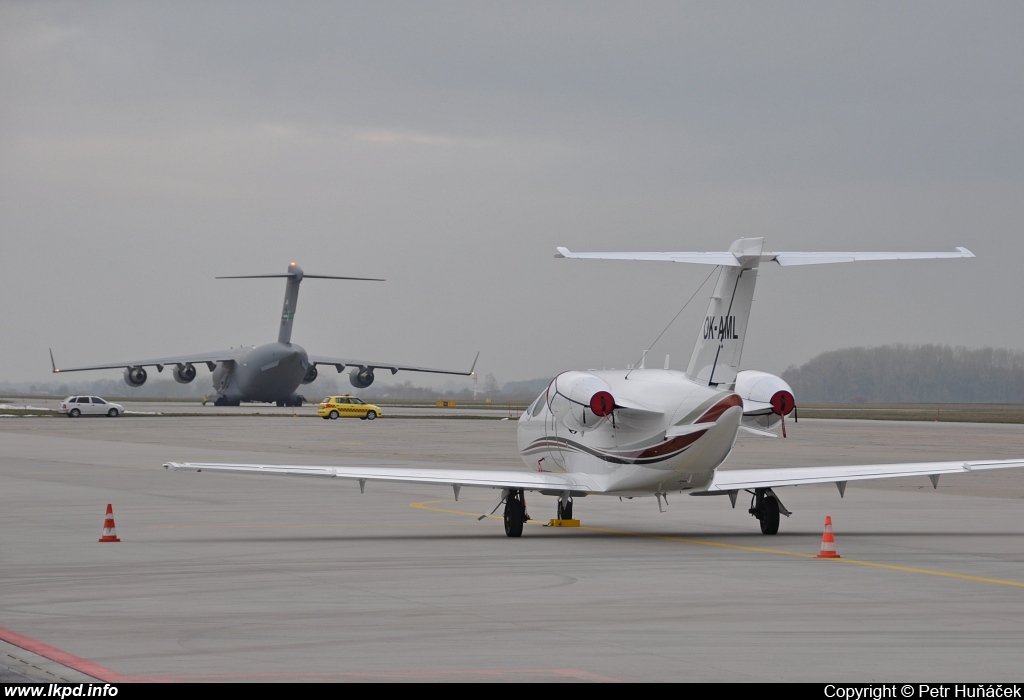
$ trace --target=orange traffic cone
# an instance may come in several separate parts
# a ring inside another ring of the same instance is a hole
[[[105,518],[103,528],[102,537],[97,541],[102,542],[120,542],[120,540],[117,536],[115,526],[112,510],[112,504],[108,504],[106,510]]]
[[[823,534],[821,548],[820,552],[816,558],[841,558],[836,549],[834,535],[830,516],[826,516],[825,529]]]

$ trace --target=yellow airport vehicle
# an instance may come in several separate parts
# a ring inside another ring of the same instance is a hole
[[[336,419],[340,417],[357,417],[364,420],[373,420],[382,415],[381,409],[374,405],[366,403],[356,397],[346,394],[347,395],[330,396],[321,401],[318,407],[318,415],[325,419]]]

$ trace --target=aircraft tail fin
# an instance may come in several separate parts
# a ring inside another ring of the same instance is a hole
[[[753,296],[763,243],[763,238],[735,240],[729,251],[739,264],[722,267],[715,289],[708,306],[686,373],[692,381],[711,386],[734,385],[739,368]]]
[[[216,277],[219,279],[285,278],[287,278],[286,287],[278,339],[278,343],[289,344],[297,302],[299,286],[303,278],[354,280],[365,281],[384,281],[383,279],[305,274],[301,268],[295,262],[289,264],[287,273],[281,274],[245,275]]]
[[[737,377],[760,262],[774,262],[781,266],[788,266],[862,261],[973,258],[973,253],[962,247],[950,252],[763,252],[763,238],[743,238],[734,242],[726,252],[592,252],[578,253],[559,246],[555,257],[563,258],[678,262],[716,265],[722,268],[685,375],[701,384],[732,388]]]

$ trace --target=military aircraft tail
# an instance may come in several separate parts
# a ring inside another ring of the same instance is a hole
[[[305,274],[301,268],[294,262],[290,262],[287,273],[279,274],[227,276],[217,277],[219,279],[285,278],[287,278],[283,307],[279,332],[278,343],[290,344],[290,342],[300,283],[305,278],[334,279],[368,281],[384,281],[383,279]]]

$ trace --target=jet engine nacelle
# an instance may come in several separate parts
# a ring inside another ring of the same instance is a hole
[[[571,430],[578,431],[592,429],[613,412],[615,404],[610,387],[606,381],[589,373],[577,371],[568,371],[556,376],[548,386],[545,399],[553,416]]]
[[[318,375],[318,371],[316,365],[311,364],[305,374],[302,380],[302,384],[309,384],[316,380]]]
[[[369,387],[374,382],[374,373],[372,368],[354,368],[349,374],[350,383],[355,387],[360,389]]]
[[[130,367],[125,369],[124,374],[124,380],[129,386],[136,387],[142,386],[146,381],[148,375],[145,369],[139,365],[135,367]]]
[[[172,375],[175,381],[181,384],[187,384],[191,382],[195,379],[197,373],[195,367],[190,363],[184,364],[177,364],[172,373]]]
[[[792,389],[789,384],[779,377],[765,372],[750,370],[745,370],[738,373],[736,381],[735,391],[744,401],[744,414],[763,414],[769,412],[777,416],[784,416],[792,412],[795,406],[795,400]]]
[[[743,400],[743,415],[741,419],[741,426],[757,434],[771,433],[781,422],[783,438],[785,436],[785,428],[784,417],[795,410],[795,400],[790,386],[778,376],[759,371],[745,370],[738,373],[735,390]]]

